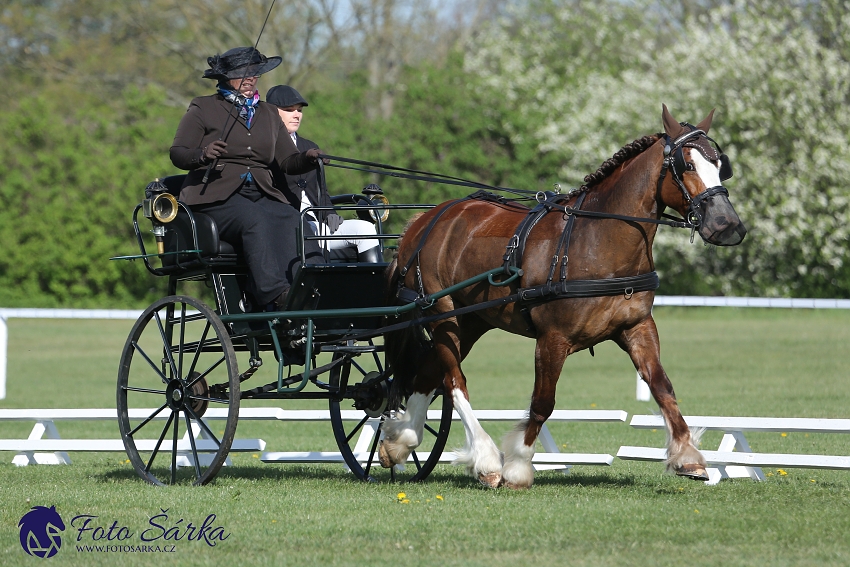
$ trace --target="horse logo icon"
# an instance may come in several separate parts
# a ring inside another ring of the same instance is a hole
[[[43,506],[35,506],[26,514],[22,517],[19,523],[20,533],[20,542],[24,551],[31,555],[41,558],[49,558],[57,554],[61,546],[61,533],[66,528],[54,505],[48,508]]]

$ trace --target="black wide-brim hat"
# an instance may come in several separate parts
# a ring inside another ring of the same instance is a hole
[[[223,54],[209,57],[207,61],[210,68],[204,71],[203,78],[221,80],[241,79],[247,77],[259,76],[276,68],[281,63],[282,58],[278,56],[266,57],[253,47],[238,47],[229,50]]]

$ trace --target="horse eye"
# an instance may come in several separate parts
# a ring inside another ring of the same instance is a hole
[[[693,163],[688,162],[687,164],[686,162],[686,170],[689,171],[695,171],[695,167]]]

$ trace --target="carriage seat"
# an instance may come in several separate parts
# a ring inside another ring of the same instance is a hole
[[[178,263],[185,267],[194,267],[198,264],[207,263],[229,265],[238,265],[242,264],[239,252],[233,245],[221,239],[216,223],[210,216],[198,211],[192,211],[197,233],[198,247],[205,262],[198,260],[195,254],[183,254],[163,256],[163,267],[176,266]],[[166,251],[195,250],[192,222],[187,212],[180,207],[176,218],[168,224],[164,242]],[[168,176],[161,180],[169,193],[178,198],[186,175]]]

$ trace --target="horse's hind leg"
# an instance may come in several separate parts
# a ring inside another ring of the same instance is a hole
[[[568,352],[568,346],[563,338],[549,333],[538,338],[535,350],[535,382],[528,417],[519,423],[503,438],[504,462],[502,473],[502,485],[516,489],[530,487],[533,482],[534,472],[532,461],[536,440],[543,425],[554,409],[556,384]]]
[[[689,429],[679,409],[671,383],[660,362],[660,348],[656,326],[652,317],[648,317],[636,326],[625,331],[615,340],[629,354],[637,370],[648,386],[664,417],[668,432],[667,467],[678,475],[692,478],[696,480],[708,480],[705,459],[693,443]]]
[[[387,421],[384,426],[384,438],[380,454],[382,465],[386,467],[405,461],[410,453],[422,441],[422,429],[428,404],[435,389],[443,384],[446,396],[450,396],[464,426],[466,439],[465,447],[458,451],[457,464],[465,465],[468,474],[488,486],[495,487],[500,484],[502,463],[500,451],[480,425],[474,414],[468,398],[466,379],[460,368],[460,360],[466,356],[474,343],[489,327],[477,320],[466,320],[462,332],[455,319],[447,319],[433,330],[433,347],[417,371],[413,384],[413,393],[409,396],[405,414],[400,419]]]

